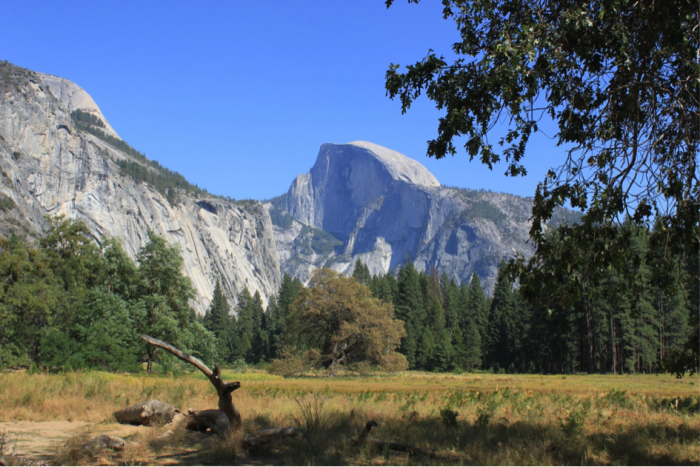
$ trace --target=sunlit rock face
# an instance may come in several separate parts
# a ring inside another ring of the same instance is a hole
[[[357,257],[367,264],[372,273],[396,272],[411,258],[419,269],[428,270],[433,266],[461,282],[468,281],[474,271],[479,274],[488,292],[493,289],[498,263],[518,251],[528,257],[533,251],[527,242],[529,226],[528,219],[532,200],[507,194],[449,188],[441,186],[437,179],[420,163],[392,150],[365,141],[357,141],[346,144],[323,144],[311,172],[297,176],[286,194],[265,204],[275,220],[275,235],[283,272],[308,280],[315,267],[326,266],[345,273],[351,273]],[[280,221],[287,213],[293,220]]]
[[[78,86],[64,79],[33,72],[7,64],[2,68],[4,80],[0,80],[0,165],[4,174],[0,183],[0,196],[12,199],[18,207],[1,214],[0,233],[6,234],[12,231],[38,236],[45,226],[44,215],[63,215],[84,220],[99,243],[106,237],[119,237],[126,252],[133,257],[148,239],[148,230],[153,231],[180,247],[184,260],[184,273],[190,277],[196,290],[196,297],[191,304],[198,313],[204,313],[210,302],[216,281],[220,279],[226,295],[231,301],[246,286],[253,293],[258,290],[265,300],[278,289],[280,282],[280,266],[269,215],[260,203],[239,204],[214,197],[196,198],[183,192],[178,194],[179,201],[171,203],[153,187],[121,174],[117,161],[124,159],[142,163],[96,137],[77,129],[69,114],[78,108],[103,120],[106,133],[118,137],[90,96]]]
[[[444,187],[422,164],[392,150],[365,141],[322,145],[312,170],[295,178],[286,194],[262,204],[255,202],[235,202],[221,198],[178,192],[178,201],[170,202],[153,187],[122,174],[118,162],[124,160],[148,166],[145,162],[76,127],[70,113],[77,110],[91,114],[104,123],[103,132],[114,139],[119,137],[92,98],[81,87],[67,80],[0,63],[0,199],[11,198],[17,206],[0,215],[0,235],[12,231],[37,237],[45,227],[44,215],[63,215],[84,220],[99,243],[106,237],[119,237],[125,249],[133,258],[147,240],[149,229],[181,247],[187,274],[198,292],[191,306],[200,314],[209,306],[217,278],[232,304],[244,287],[261,293],[264,299],[277,292],[283,272],[307,281],[316,268],[325,266],[350,275],[358,257],[375,273],[397,272],[409,259],[426,272],[432,267],[461,282],[469,281],[473,272],[479,273],[487,291],[492,291],[499,262],[518,252],[530,257],[533,248],[527,243],[531,200],[507,194]]]

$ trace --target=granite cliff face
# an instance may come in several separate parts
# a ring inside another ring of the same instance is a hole
[[[197,296],[192,306],[200,314],[208,308],[217,277],[221,279],[224,292],[233,303],[237,293],[247,286],[252,292],[259,291],[264,298],[276,292],[280,284],[280,266],[269,215],[259,202],[240,203],[178,190],[176,202],[169,202],[164,195],[153,187],[122,174],[118,161],[143,162],[88,132],[78,129],[70,114],[74,109],[89,113],[103,121],[102,131],[115,138],[119,138],[90,96],[75,84],[63,79],[30,71],[0,62],[0,199],[11,199],[16,206],[1,213],[0,232],[23,230],[31,236],[37,236],[45,226],[44,215],[63,215],[84,220],[98,242],[107,237],[120,237],[124,248],[132,257],[147,240],[149,229],[180,246],[183,254],[186,275],[190,277],[197,291]]]
[[[468,281],[473,272],[479,273],[487,291],[492,291],[499,262],[518,251],[527,256],[532,255],[532,248],[527,242],[530,225],[528,221],[532,200],[505,194],[443,187],[421,164],[396,152],[368,142],[358,141],[346,144],[326,144],[322,146],[315,164],[309,173],[297,177],[286,194],[265,204],[272,216],[282,270],[305,280],[317,266],[326,266],[345,273],[351,273],[357,257],[367,264],[371,273],[397,272],[411,258],[418,269],[427,270],[433,266],[460,281]]]
[[[172,190],[136,181],[129,170],[168,175],[160,165],[152,163],[123,142],[104,117],[96,103],[82,88],[67,80],[0,63],[0,235],[19,230],[38,237],[45,226],[44,216],[61,214],[86,221],[98,243],[105,237],[118,237],[132,258],[146,241],[149,229],[181,247],[187,273],[198,292],[192,307],[200,314],[208,307],[217,277],[231,303],[244,287],[260,292],[264,300],[279,289],[282,271],[306,281],[316,268],[325,266],[350,275],[359,257],[373,273],[396,272],[412,258],[417,268],[428,271],[433,266],[461,282],[468,281],[474,271],[479,274],[487,292],[492,292],[499,262],[519,251],[527,257],[533,253],[527,241],[532,200],[507,194],[445,187],[420,163],[381,146],[363,141],[323,145],[311,171],[295,179],[286,194],[262,204],[254,201],[234,202],[184,187]]]

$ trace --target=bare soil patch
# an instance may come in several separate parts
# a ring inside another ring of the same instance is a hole
[[[70,438],[85,432],[89,432],[95,436],[103,434],[125,438],[138,434],[146,434],[150,427],[113,424],[98,424],[81,421],[11,421],[9,422],[0,422],[0,432],[4,431],[8,434],[11,454],[43,463],[52,463],[56,452],[56,446],[66,442]]]

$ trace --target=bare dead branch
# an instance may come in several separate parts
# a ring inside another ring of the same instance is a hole
[[[242,424],[241,415],[233,403],[232,398],[232,392],[241,386],[239,381],[227,383],[221,379],[221,366],[217,363],[213,371],[198,359],[186,353],[163,341],[144,334],[138,336],[149,344],[163,349],[180,359],[191,364],[204,373],[208,378],[216,390],[219,398],[218,405],[219,409],[228,417],[231,429],[239,430]]]

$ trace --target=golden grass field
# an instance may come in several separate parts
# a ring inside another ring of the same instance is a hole
[[[245,432],[271,427],[300,426],[310,432],[311,447],[299,441],[280,441],[255,453],[244,452],[234,439],[185,438],[181,433],[169,447],[152,442],[155,435],[132,435],[143,447],[138,451],[97,458],[72,457],[67,446],[56,446],[56,461],[94,463],[202,463],[226,465],[240,463],[284,464],[383,464],[477,464],[481,465],[620,464],[649,465],[700,464],[700,377],[677,379],[669,375],[545,375],[438,374],[409,372],[392,375],[326,378],[316,377],[287,379],[252,371],[241,374],[223,372],[226,380],[240,380],[243,387],[234,393],[234,401],[243,416]],[[185,410],[215,408],[218,400],[209,382],[200,374],[173,376],[123,375],[93,372],[54,374],[0,373],[0,422],[66,420],[91,422],[95,428],[113,424],[111,413],[128,405],[155,397]],[[373,452],[368,448],[351,446],[347,439],[358,434],[370,418],[380,424],[371,435],[382,440],[409,444],[441,453],[442,457],[430,458],[393,452]],[[189,456],[175,452],[187,443]]]

